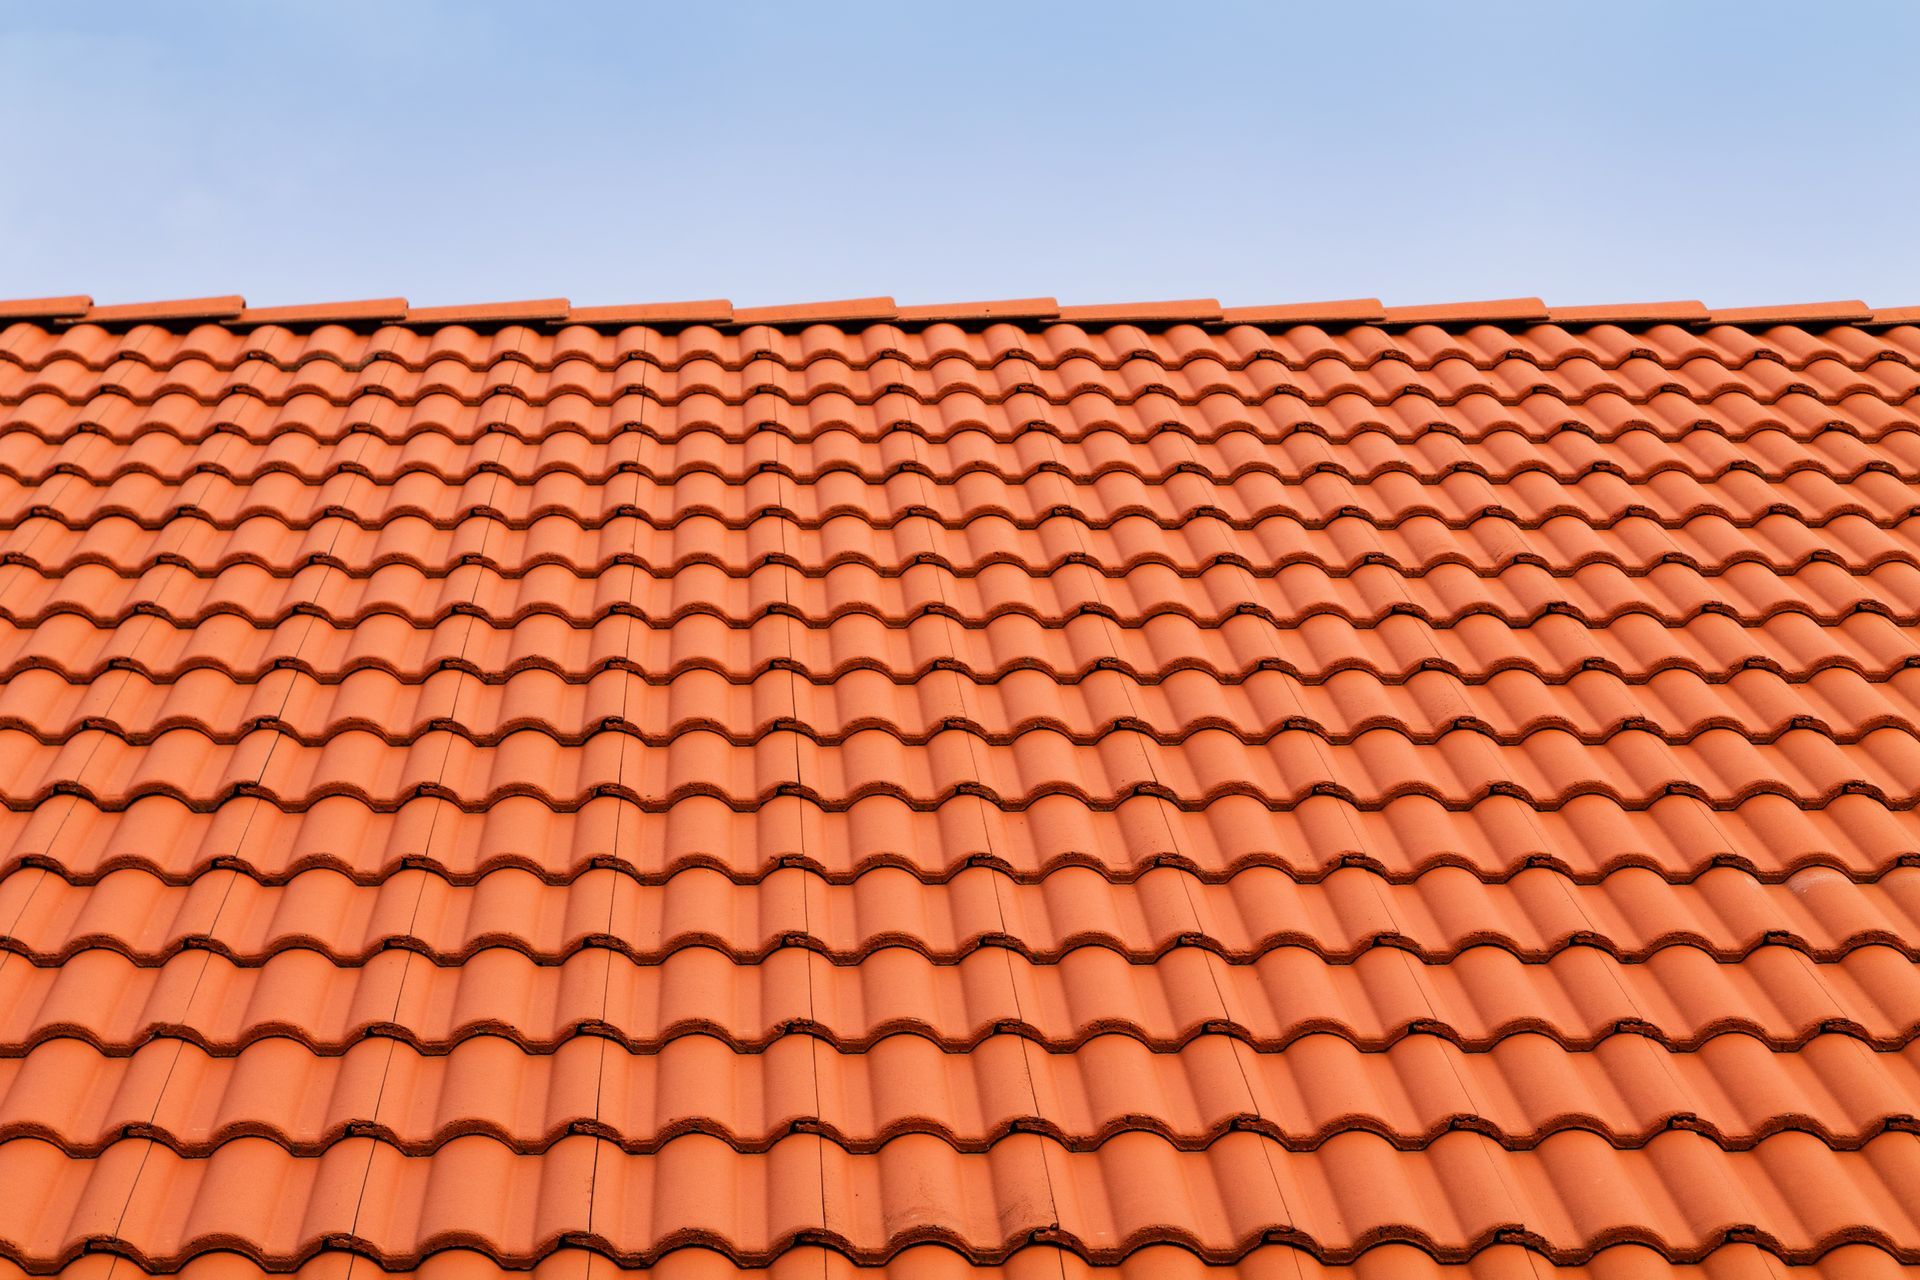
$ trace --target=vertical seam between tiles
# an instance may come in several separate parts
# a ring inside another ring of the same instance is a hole
[[[792,579],[798,559],[788,543],[788,523],[798,516],[798,480],[791,472],[797,471],[797,442],[785,431],[769,431],[776,453],[788,455],[785,472],[777,462],[763,466],[773,476],[777,504],[786,511],[763,512],[754,519],[770,517],[777,521],[781,553],[778,576],[784,609],[782,616],[790,723],[786,731],[791,739],[796,841],[799,864],[795,869],[800,892],[803,936],[814,939],[811,915],[811,870],[806,843],[807,807],[797,669],[799,660],[794,632],[797,610]],[[806,981],[808,1058],[813,1105],[813,1137],[818,1179],[818,1208],[822,1245],[819,1251],[822,1277],[828,1275],[830,1260],[826,1159],[819,1058],[822,1046],[815,988],[816,955],[811,945],[799,947]],[[743,364],[743,389],[751,383],[744,371],[761,356],[757,354]],[[775,379],[782,370],[770,350],[765,355],[775,366]],[[799,1241],[792,1241],[781,1252],[798,1247]]]
[[[486,521],[475,560],[473,587],[469,595],[465,627],[455,669],[457,675],[447,717],[450,724],[457,724],[459,696],[466,677],[464,660],[477,620],[473,609],[487,570],[486,551],[495,523],[502,523],[491,512],[498,489],[501,471],[493,469],[484,506],[490,510],[480,517]],[[350,1280],[361,1250],[352,1247],[358,1240],[358,1225],[373,1164],[381,1144],[378,1138],[369,1134],[368,1147],[345,1244],[349,1252],[346,1280]],[[369,1119],[376,1127],[399,1038],[390,1035]],[[396,1023],[415,954],[413,947],[404,948],[389,1024]],[[413,938],[427,882],[435,873],[422,867],[405,937]],[[422,854],[431,854],[443,807],[455,802],[438,797],[430,818]],[[449,727],[445,747],[434,781],[436,791],[443,786],[455,735]],[[490,434],[499,442],[493,462],[501,465],[508,433],[487,427],[476,438],[475,445]],[[522,362],[502,360],[512,366],[508,385],[517,382]],[[524,340],[523,330],[516,334],[515,352]]]
[[[928,527],[927,567],[934,576],[942,608],[941,619],[954,665],[948,669],[954,680],[957,702],[962,716],[980,723],[966,703],[967,679],[962,677],[953,614],[955,607],[947,592],[948,567],[936,562],[938,552],[930,530],[941,523],[929,489],[930,458],[920,456],[924,442],[919,424],[910,420],[907,435],[914,460],[924,468],[915,472]],[[980,870],[990,876],[1001,937],[1013,941],[1003,895],[1002,859],[994,845],[985,795],[972,795],[990,865]],[[1053,1232],[1061,1232],[1058,1191],[1055,1186],[1048,1152],[1051,1141],[1045,1134],[1035,1133]],[[1031,1057],[1034,1048],[1027,1035],[1016,1033],[1030,1106],[1036,1121],[1042,1120]],[[1016,1018],[1024,1025],[1031,1027],[1022,1004],[1011,945],[997,947],[1001,954]],[[964,724],[952,730],[964,734],[973,781],[982,788],[987,784],[979,759],[975,732]],[[1058,1275],[1065,1277],[1064,1247],[1051,1245]],[[940,886],[940,892],[949,893],[953,882],[951,877]],[[962,531],[966,522],[962,514]]]
[[[1107,646],[1118,665],[1121,657],[1116,625],[1102,585],[1102,575],[1096,567],[1084,536],[1079,505],[1075,499],[1067,519],[1082,558],[1080,565],[1087,576],[1094,602],[1103,606],[1099,614]],[[1273,1141],[1261,1132],[1254,1136],[1285,1220],[1284,1231],[1300,1238],[1299,1244],[1282,1241],[1297,1278],[1303,1274],[1300,1254],[1312,1236],[1296,1219],[1272,1158]],[[1144,734],[1129,728],[1143,765],[1156,790],[1151,797],[1166,835],[1169,850],[1193,866],[1181,850],[1160,779]],[[1239,1038],[1223,1031],[1252,1114],[1264,1121],[1257,1092],[1241,1053],[1246,1049]],[[1223,1019],[1230,1022],[1234,1017],[1215,970],[1215,958],[1206,947],[1195,947]],[[1043,433],[1050,454],[1058,467],[1069,498],[1074,500],[1073,475],[1057,437]],[[1192,877],[1185,867],[1174,867],[1180,877],[1184,896],[1197,935],[1204,934],[1204,927],[1187,882]],[[1119,670],[1120,688],[1135,722],[1142,723],[1125,670]],[[1029,373],[1038,387],[1038,369],[1030,357],[1026,362]],[[1123,731],[1116,726],[1109,726],[1108,733]],[[1270,1232],[1262,1229],[1263,1242]]]
[[[616,955],[613,935],[617,898],[626,876],[621,847],[626,785],[627,748],[633,735],[629,713],[629,697],[637,677],[633,651],[635,620],[631,607],[638,592],[639,543],[643,521],[640,512],[640,456],[648,367],[645,359],[646,341],[652,330],[642,330],[638,361],[640,369],[638,417],[630,428],[622,429],[634,442],[632,495],[630,499],[632,530],[627,551],[628,587],[624,597],[630,608],[621,614],[625,624],[622,651],[626,665],[621,671],[620,717],[612,849],[612,862],[602,950],[604,960],[595,1079],[591,1162],[589,1176],[585,1233],[590,1243],[594,1234],[597,1203],[598,1168],[602,1149],[607,1140],[601,1133],[606,1061],[612,1030],[610,1019],[611,977]],[[589,1247],[586,1251],[585,1276],[590,1280],[597,1251]]]
[[[112,1239],[124,1247],[126,1243],[123,1236],[126,1216],[130,1210],[157,1139],[147,1137],[114,1228]],[[148,1128],[154,1126],[186,1043],[185,1037],[174,1037],[175,1045],[148,1119]],[[184,1029],[213,957],[211,948],[204,951],[181,1014],[181,1022]],[[214,938],[235,882],[242,873],[230,868],[227,881],[203,935],[210,941]],[[236,858],[250,832],[263,798],[257,795],[249,797],[251,804],[233,846]],[[276,727],[255,779],[256,787],[264,780],[275,748],[287,732]],[[313,558],[320,570],[310,603],[316,603],[333,568],[325,558]],[[284,714],[298,679],[298,670],[288,667],[289,677],[276,720]],[[315,619],[310,615],[291,656],[296,659],[314,630]],[[343,515],[322,557],[330,557],[348,522]],[[112,1280],[122,1253],[116,1248],[109,1263],[107,1280]],[[366,436],[362,435],[352,460],[356,461],[365,447]],[[359,476],[349,472],[348,491]]]

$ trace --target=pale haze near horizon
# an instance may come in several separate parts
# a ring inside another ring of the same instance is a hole
[[[1502,5],[1015,4],[249,5],[13,5],[0,10],[0,42],[14,118],[0,189],[0,298],[87,292],[104,303],[241,292],[254,306],[403,294],[419,305],[567,295],[579,305],[717,297],[747,305],[883,294],[911,303],[1050,294],[1070,303],[1215,296],[1232,305],[1369,296],[1400,304],[1537,294],[1561,304],[1693,298],[1728,307],[1858,297],[1878,306],[1920,305],[1914,226],[1920,188],[1920,4],[1663,3]]]

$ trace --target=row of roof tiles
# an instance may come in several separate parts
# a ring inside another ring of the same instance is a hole
[[[575,308],[566,298],[416,308],[402,297],[256,308],[237,295],[99,306],[85,294],[0,301],[0,319],[29,319],[53,324],[164,325],[210,321],[242,325],[401,324],[413,326],[533,324],[582,324],[598,327],[716,325],[787,327],[811,324],[1049,322],[1088,324],[1352,325],[1569,324],[1893,325],[1920,321],[1920,306],[1875,309],[1858,300],[1712,310],[1693,300],[1561,307],[1549,307],[1538,297],[1387,307],[1375,298],[1225,308],[1213,298],[1067,306],[1050,297],[900,307],[891,296],[736,309],[728,299]]]
[[[1842,667],[1790,679],[1755,667],[1739,667],[1724,684],[1681,670],[1659,671],[1646,684],[1588,668],[1561,685],[1515,668],[1472,681],[1424,667],[1403,684],[1354,668],[1313,684],[1265,667],[1232,684],[1188,667],[1143,683],[1103,666],[1065,685],[1049,673],[1024,667],[982,684],[964,675],[940,683],[862,666],[823,684],[792,680],[787,671],[769,671],[745,681],[703,666],[656,679],[606,665],[589,677],[535,667],[502,679],[440,669],[417,683],[374,669],[318,676],[277,667],[269,678],[239,681],[214,668],[167,672],[159,681],[132,671],[117,679],[111,706],[100,707],[90,680],[40,666],[13,673],[0,727],[52,744],[97,728],[142,745],[176,729],[195,729],[226,745],[270,724],[304,747],[362,731],[403,747],[442,727],[449,704],[462,709],[453,733],[486,746],[529,728],[572,746],[616,726],[651,746],[704,730],[744,746],[797,721],[808,738],[826,746],[880,728],[907,746],[924,745],[951,728],[1001,746],[1043,728],[1091,745],[1121,723],[1173,746],[1205,730],[1224,730],[1252,744],[1300,729],[1340,746],[1383,728],[1428,745],[1464,728],[1511,747],[1550,729],[1598,744],[1633,729],[1653,732],[1675,745],[1724,729],[1764,743],[1804,728],[1852,744],[1880,729],[1920,724],[1920,667],[1904,664],[1874,680]]]
[[[1642,1035],[1620,1034],[1573,1053],[1546,1036],[1523,1032],[1475,1054],[1434,1036],[1413,1035],[1372,1056],[1335,1034],[1308,1035],[1276,1054],[1247,1054],[1223,1035],[1200,1036],[1173,1053],[1155,1053],[1130,1035],[1099,1035],[1070,1055],[1035,1054],[1014,1034],[990,1036],[969,1056],[947,1054],[925,1037],[902,1033],[857,1054],[833,1052],[803,1036],[782,1037],[760,1054],[738,1054],[715,1036],[686,1035],[600,1079],[601,1040],[575,1036],[548,1053],[529,1053],[500,1036],[476,1036],[434,1056],[374,1036],[326,1057],[287,1037],[259,1040],[229,1058],[158,1039],[116,1058],[76,1038],[53,1039],[26,1057],[0,1057],[0,1141],[37,1137],[76,1157],[101,1154],[133,1132],[149,1132],[174,1153],[201,1158],[235,1137],[264,1137],[301,1156],[319,1155],[351,1136],[371,1136],[411,1156],[430,1155],[462,1135],[483,1134],[521,1153],[543,1152],[572,1133],[599,1133],[638,1155],[696,1131],[718,1137],[738,1151],[765,1151],[805,1124],[847,1151],[870,1152],[907,1133],[932,1134],[960,1151],[983,1152],[1014,1132],[1039,1133],[1072,1150],[1095,1150],[1122,1133],[1155,1133],[1182,1149],[1203,1149],[1233,1130],[1257,1131],[1294,1151],[1314,1150],[1339,1133],[1372,1132],[1414,1151],[1468,1126],[1517,1151],[1536,1147],[1551,1134],[1584,1129],[1621,1148],[1642,1147],[1667,1129],[1692,1129],[1726,1150],[1749,1150],[1780,1132],[1809,1133],[1836,1150],[1858,1149],[1883,1133],[1920,1129],[1910,1099],[1920,1092],[1920,1045],[1878,1053],[1850,1035],[1819,1034],[1795,1053],[1777,1053],[1750,1035],[1719,1035],[1692,1053],[1670,1053]],[[370,1096],[390,1066],[389,1105],[378,1122],[338,1106],[338,1099]]]
[[[480,1036],[505,1038],[529,1052],[550,1053],[580,1035],[599,1034],[628,1053],[651,1054],[689,1036],[716,1037],[740,1052],[761,1052],[790,1035],[808,1034],[838,1052],[863,1052],[901,1033],[920,1036],[949,1052],[968,1053],[1000,1036],[1017,1035],[1049,1053],[1071,1053],[1106,1035],[1123,1034],[1158,1052],[1174,1052],[1210,1035],[1229,1034],[1257,1053],[1281,1053],[1310,1036],[1333,1034],[1365,1052],[1385,1052],[1411,1036],[1431,1036],[1477,1052],[1519,1035],[1543,1034],[1569,1050],[1592,1049],[1620,1034],[1639,1034],[1672,1051],[1687,1053],[1729,1033],[1751,1036],[1784,1053],[1831,1034],[1849,1036],[1878,1051],[1904,1051],[1920,1040],[1920,968],[1901,950],[1875,943],[1822,962],[1784,944],[1759,946],[1734,963],[1692,946],[1657,948],[1645,960],[1623,961],[1596,947],[1575,945],[1537,961],[1489,944],[1466,948],[1445,963],[1427,964],[1393,946],[1371,947],[1350,960],[1329,960],[1304,947],[1281,947],[1239,964],[1197,945],[1179,946],[1144,964],[1105,947],[1076,947],[1051,962],[1035,962],[990,946],[944,964],[907,947],[883,947],[855,963],[840,964],[804,946],[788,945],[746,964],[716,946],[689,946],[649,961],[597,946],[552,963],[506,946],[485,947],[459,964],[440,965],[408,948],[387,948],[358,964],[339,964],[315,950],[295,949],[243,964],[195,948],[150,965],[106,948],[87,948],[48,968],[8,955],[0,1009],[0,1057],[21,1057],[51,1042],[78,1038],[111,1056],[127,1056],[158,1037],[187,1041],[222,1057],[270,1039],[293,1038],[317,1054],[335,1056],[372,1037],[438,1054]]]
[[[1057,405],[1091,395],[1122,403],[1163,396],[1187,405],[1221,394],[1252,405],[1286,395],[1317,404],[1352,395],[1380,404],[1411,395],[1451,404],[1470,396],[1491,396],[1506,403],[1544,394],[1575,403],[1608,393],[1638,402],[1670,393],[1705,402],[1723,395],[1746,395],[1765,402],[1800,393],[1834,404],[1854,395],[1904,403],[1920,392],[1920,368],[1886,359],[1857,372],[1836,360],[1798,373],[1777,362],[1757,362],[1736,370],[1704,360],[1676,369],[1642,359],[1607,369],[1591,363],[1565,363],[1549,373],[1530,362],[1513,362],[1488,372],[1463,361],[1423,371],[1381,363],[1361,372],[1341,361],[1300,376],[1278,364],[1235,371],[1218,362],[1192,362],[1172,372],[1156,362],[1112,372],[1092,366],[1043,370],[1020,363],[930,371],[832,368],[823,363],[766,372],[684,367],[664,386],[650,364],[630,374],[581,363],[530,376],[519,361],[501,361],[483,370],[454,361],[397,385],[380,361],[356,370],[324,361],[306,363],[292,373],[254,360],[228,370],[195,359],[159,369],[135,361],[103,374],[76,361],[61,361],[28,374],[0,361],[0,405],[48,395],[77,404],[106,393],[146,402],[181,394],[208,404],[241,394],[277,404],[304,395],[344,404],[372,394],[410,403],[441,394],[472,404],[503,395],[542,405],[572,394],[603,405],[634,395],[674,404],[705,394],[735,405],[763,395],[801,403],[835,394],[865,405],[888,399],[930,405],[957,391],[995,404],[1026,395]]]
[[[1471,613],[1444,630],[1399,613],[1365,627],[1337,617],[1314,617],[1281,631],[1253,614],[1233,614],[1213,628],[1167,613],[1127,629],[1085,612],[1051,628],[1025,614],[1009,614],[977,627],[954,627],[947,616],[928,613],[891,628],[869,613],[848,614],[820,627],[796,627],[778,613],[737,629],[710,613],[689,614],[671,628],[632,631],[629,615],[610,613],[580,628],[548,611],[500,627],[456,614],[425,628],[387,611],[341,627],[318,615],[296,645],[234,613],[216,613],[190,629],[164,628],[144,613],[107,629],[72,611],[52,615],[35,628],[0,620],[0,678],[16,681],[23,714],[44,696],[35,670],[82,685],[118,671],[169,685],[212,678],[261,683],[280,670],[296,685],[311,677],[329,686],[388,678],[413,686],[457,672],[483,679],[496,699],[517,676],[538,671],[580,686],[610,671],[628,671],[657,689],[703,671],[744,686],[784,670],[798,679],[787,691],[813,705],[820,694],[800,688],[869,673],[912,684],[943,668],[966,682],[995,683],[1017,675],[1077,684],[1103,672],[1149,685],[1185,682],[1187,673],[1228,686],[1277,678],[1312,686],[1334,683],[1338,694],[1422,682],[1497,683],[1518,700],[1514,713],[1487,721],[1509,725],[1556,709],[1551,703],[1624,681],[1665,706],[1702,708],[1680,693],[1694,677],[1716,688],[1715,698],[1771,706],[1772,678],[1784,678],[1815,718],[1834,715],[1853,676],[1898,699],[1909,686],[1899,673],[1920,665],[1920,655],[1895,618],[1860,610],[1824,626],[1803,612],[1782,612],[1746,625],[1722,612],[1702,613],[1680,630],[1643,611],[1594,628],[1558,611],[1518,629],[1486,613]],[[318,698],[318,689],[296,688],[289,697]],[[564,715],[565,701],[545,708]]]
[[[860,493],[847,501],[864,513],[870,499],[859,486],[902,482],[906,500],[930,508],[940,485],[1028,484],[1035,507],[1080,511],[1114,485],[1237,484],[1257,474],[1288,485],[1328,475],[1369,484],[1399,473],[1428,484],[1468,475],[1495,484],[1518,483],[1532,471],[1566,485],[1609,474],[1638,484],[1668,473],[1718,485],[1738,471],[1778,483],[1805,472],[1848,486],[1877,471],[1910,485],[1920,478],[1920,432],[1908,421],[1875,434],[1853,424],[1795,432],[1767,423],[1739,437],[1715,425],[1689,425],[1664,433],[1636,424],[1609,434],[1569,431],[1533,435],[1508,426],[1494,426],[1470,440],[1431,430],[1408,437],[1365,425],[1346,433],[1295,431],[1277,442],[1240,426],[1200,439],[1169,428],[1143,445],[1106,426],[1067,439],[1035,426],[1011,446],[974,427],[931,441],[903,429],[890,440],[870,441],[840,429],[798,443],[770,430],[737,442],[706,426],[663,437],[640,432],[623,440],[601,440],[570,425],[529,439],[505,430],[465,442],[438,425],[415,426],[390,437],[360,426],[333,440],[291,424],[247,433],[220,429],[195,438],[157,421],[118,443],[99,430],[45,432],[21,421],[0,435],[0,474],[35,486],[69,475],[97,484],[145,474],[170,483],[227,481],[255,485],[283,472],[304,484],[391,486],[418,475],[505,492],[569,474],[595,486],[567,497],[638,504],[643,484],[692,484],[717,508],[781,515],[801,509],[801,486],[834,485]],[[348,512],[384,499],[378,492],[327,494]],[[611,482],[629,472],[632,488]]]
[[[649,1273],[660,1280],[1455,1280],[1541,1280],[1538,1258],[1522,1243],[1492,1244],[1465,1263],[1442,1263],[1418,1246],[1388,1243],[1371,1247],[1349,1264],[1334,1265],[1285,1243],[1256,1247],[1231,1265],[1215,1265],[1186,1247],[1171,1244],[1146,1246],[1113,1265],[1095,1264],[1046,1242],[1017,1249],[1000,1262],[978,1262],[946,1244],[911,1245],[880,1265],[864,1265],[823,1245],[796,1244],[766,1266],[744,1264],[706,1247],[680,1248],[659,1257]],[[1700,1263],[1675,1263],[1648,1245],[1627,1242],[1602,1248],[1585,1264],[1553,1269],[1564,1280],[1781,1280],[1780,1261],[1759,1245],[1743,1241],[1724,1244]],[[507,1268],[475,1249],[447,1249],[423,1258],[418,1267],[380,1272],[404,1280],[592,1280],[597,1264],[603,1277],[612,1263],[585,1248],[559,1247],[530,1268]],[[351,1280],[359,1254],[339,1250],[322,1252],[292,1268],[269,1271],[256,1260],[221,1250],[189,1258],[177,1273],[185,1280],[264,1280],[273,1275],[291,1275],[297,1280]],[[1836,1280],[1911,1280],[1920,1270],[1875,1245],[1841,1244],[1821,1255],[1819,1272]],[[16,1262],[0,1258],[0,1278],[18,1280],[49,1273],[66,1280],[112,1280],[122,1256],[104,1251],[81,1255],[56,1272],[29,1272]]]
[[[1321,881],[1303,883],[1274,867],[1250,867],[1212,884],[1176,868],[1151,868],[1132,884],[1116,884],[1090,868],[1063,868],[1038,883],[1022,884],[989,867],[968,868],[934,887],[902,868],[879,867],[842,886],[800,868],[782,868],[746,886],[711,868],[689,867],[649,892],[608,868],[594,868],[567,885],[549,885],[524,869],[502,868],[468,886],[419,870],[363,886],[334,870],[311,869],[280,885],[210,873],[186,885],[170,885],[147,869],[125,868],[86,886],[26,868],[0,879],[0,911],[15,920],[0,946],[40,967],[62,964],[86,950],[113,950],[146,967],[197,947],[255,966],[284,951],[311,950],[341,965],[360,965],[392,947],[410,947],[442,966],[464,963],[490,947],[507,947],[549,964],[601,945],[647,964],[695,947],[720,948],[738,962],[759,962],[796,943],[850,966],[897,946],[949,964],[996,945],[1037,963],[1054,963],[1082,947],[1101,947],[1146,965],[1182,946],[1200,946],[1241,965],[1283,948],[1303,948],[1338,963],[1387,945],[1440,964],[1487,945],[1542,963],[1575,946],[1592,946],[1633,962],[1669,947],[1692,947],[1730,964],[1765,946],[1789,946],[1826,963],[1866,946],[1888,946],[1920,960],[1920,867],[1894,867],[1874,881],[1858,882],[1829,869],[1807,868],[1772,886],[1737,868],[1717,867],[1680,886],[1645,868],[1625,868],[1591,886],[1539,867],[1490,885],[1462,867],[1435,867],[1410,883],[1392,884],[1362,868],[1340,868]]]

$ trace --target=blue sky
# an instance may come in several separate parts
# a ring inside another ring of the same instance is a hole
[[[907,303],[1050,294],[1074,303],[1215,295],[1232,305],[1375,295],[1395,304],[1537,294],[1559,304],[1692,297],[1723,306],[1859,297],[1879,306],[1920,304],[1920,4],[1763,3],[1445,4],[805,3],[499,5],[475,3],[11,5],[0,11],[0,46],[13,116],[0,189],[0,297],[85,291],[106,302],[238,292],[257,305],[403,294],[419,305],[562,295],[582,304],[725,297],[745,305],[888,293]]]

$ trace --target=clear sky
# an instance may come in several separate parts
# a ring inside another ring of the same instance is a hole
[[[1375,295],[1396,304],[1535,294],[1560,304],[1694,297],[1725,306],[1861,297],[1879,306],[1920,305],[1920,3],[1495,3],[1013,3],[469,3],[235,3],[9,4],[0,10],[0,57],[11,124],[0,168],[0,296],[87,292],[102,303],[238,292],[257,305],[404,294],[420,305],[563,295],[583,304],[728,297],[741,306],[888,293],[907,303],[1051,294],[1073,303],[1216,295],[1231,305]]]

